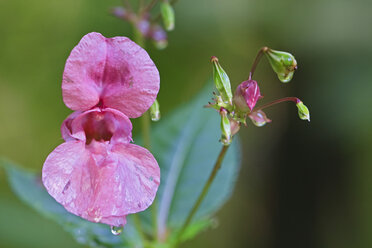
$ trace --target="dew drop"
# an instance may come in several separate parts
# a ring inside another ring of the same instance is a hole
[[[111,226],[111,231],[113,235],[119,235],[121,234],[123,230],[123,226]]]

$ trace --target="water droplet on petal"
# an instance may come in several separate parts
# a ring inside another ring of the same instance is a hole
[[[123,230],[123,226],[111,226],[111,231],[113,235],[119,235],[121,234]]]

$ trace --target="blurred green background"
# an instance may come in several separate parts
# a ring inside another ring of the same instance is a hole
[[[200,235],[182,247],[252,247],[256,248],[293,247],[372,247],[372,78],[372,29],[371,1],[321,0],[306,1],[290,0],[180,0],[176,7],[176,30],[169,34],[169,48],[160,52],[150,45],[148,50],[161,73],[161,89],[159,97],[163,115],[190,98],[201,89],[211,74],[210,56],[217,56],[235,86],[247,78],[250,66],[259,48],[264,45],[293,53],[300,66],[291,83],[281,85],[265,60],[261,62],[255,75],[265,97],[264,102],[286,96],[299,96],[311,110],[311,123],[299,121],[295,105],[285,103],[274,107],[266,112],[274,122],[262,128],[249,125],[242,133],[244,159],[237,187],[232,198],[217,215],[219,226]],[[47,155],[62,141],[59,129],[61,123],[71,111],[63,104],[61,94],[61,79],[65,61],[71,50],[85,33],[97,31],[108,37],[122,35],[132,37],[129,25],[108,15],[109,7],[119,5],[120,1],[102,0],[0,0],[0,153],[26,167],[39,171]],[[0,248],[25,247],[81,247],[55,223],[45,219],[19,201],[10,191],[4,172],[0,169]]]

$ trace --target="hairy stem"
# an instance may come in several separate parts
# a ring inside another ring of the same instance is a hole
[[[259,51],[255,59],[250,71],[248,80],[251,80],[255,71],[256,68],[261,58],[264,54],[269,48],[265,46],[266,47],[262,47]]]
[[[221,150],[216,161],[212,171],[205,185],[204,186],[202,191],[190,212],[185,221],[177,236],[175,248],[180,242],[180,240],[185,231],[192,220],[192,219],[196,213],[207,194],[216,176],[218,171],[221,167],[222,162],[227,151],[229,147],[230,146],[222,146]]]

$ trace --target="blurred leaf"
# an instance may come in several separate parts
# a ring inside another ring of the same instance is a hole
[[[206,219],[204,220],[196,221],[186,229],[185,233],[182,235],[181,239],[182,243],[184,241],[190,240],[196,236],[199,233],[206,230],[207,229],[216,225],[215,223],[216,221],[212,219]],[[178,236],[174,235],[174,239],[175,238]]]
[[[65,230],[73,235],[77,242],[94,247],[132,247],[140,241],[138,234],[132,224],[131,218],[128,218],[128,223],[120,236],[114,236],[111,232],[109,226],[102,224],[94,223],[87,221],[68,212],[49,195],[42,184],[40,176],[36,173],[30,172],[10,162],[0,158],[0,166],[4,167],[7,173],[9,182],[14,192],[23,202],[32,207],[44,216],[55,221],[61,225],[62,225]]]
[[[206,89],[191,102],[184,106],[175,110],[172,115],[164,118],[154,129],[152,133],[152,138],[153,146],[152,151],[157,159],[161,168],[161,182],[157,197],[158,203],[158,225],[160,233],[167,233],[167,227],[176,231],[182,225],[200,193],[211,172],[222,145],[218,140],[221,134],[219,116],[217,112],[210,109],[203,108],[210,98],[213,88],[213,84],[209,83]],[[203,220],[215,213],[230,196],[235,184],[239,168],[240,154],[238,141],[235,139],[227,153],[222,166],[215,180],[212,185],[208,194],[194,218],[194,222]],[[194,236],[199,229],[195,227],[193,235],[189,236]]]

